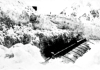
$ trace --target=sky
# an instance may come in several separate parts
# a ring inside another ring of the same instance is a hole
[[[38,7],[38,12],[44,14],[44,13],[50,13],[51,11],[52,13],[58,13],[61,12],[64,8],[66,8],[66,6],[69,6],[72,2],[67,0],[28,0],[28,2],[27,2],[28,4],[33,5],[33,6],[36,5]],[[27,0],[26,0],[27,1]]]
[[[85,4],[89,2],[93,4],[92,5],[96,8],[100,7],[99,2],[100,4],[100,1],[98,0],[25,0],[27,4],[34,6],[37,6],[38,8],[38,13],[45,14],[51,13],[50,12],[54,14],[58,14],[64,9],[67,7],[71,6],[73,3],[80,3]],[[99,6],[98,7],[98,5],[99,5]]]

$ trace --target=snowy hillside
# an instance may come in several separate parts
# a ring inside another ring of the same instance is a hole
[[[65,0],[25,0],[27,1],[21,0],[0,0],[0,70],[43,70],[64,70],[68,69],[71,70],[75,69],[80,70],[99,70],[100,64],[100,46],[100,26],[99,22],[100,18],[100,11],[99,0],[93,0],[89,1],[85,0],[74,0],[76,1],[69,0],[71,1]],[[37,6],[38,10],[36,11],[31,7],[33,6]]]

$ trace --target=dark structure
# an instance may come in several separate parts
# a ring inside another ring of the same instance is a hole
[[[32,7],[36,12],[37,10],[37,6],[32,6]]]
[[[70,34],[66,36],[66,34],[61,34],[61,35],[50,37],[42,36],[40,39],[40,41],[41,53],[46,60],[46,62],[51,59],[65,57],[69,59],[73,62],[75,62],[75,61],[78,57],[83,55],[88,49],[89,51],[89,47],[86,45],[83,46],[85,47],[81,46],[79,46],[87,41],[87,40],[83,38],[79,35],[75,36],[72,34]],[[73,54],[71,53],[70,52],[70,51],[74,53],[73,56],[74,54],[73,58],[70,58],[65,55],[68,54]],[[78,48],[78,49],[75,48],[79,47]],[[76,50],[73,50],[74,49]]]

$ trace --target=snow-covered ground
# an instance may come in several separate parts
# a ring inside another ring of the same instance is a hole
[[[92,44],[90,43],[91,50],[90,50],[76,61],[75,64],[71,63],[67,64],[68,63],[63,63],[62,64],[61,59],[57,58],[59,59],[50,60],[50,63],[42,65],[41,62],[44,62],[44,60],[41,56],[40,51],[36,46],[33,46],[29,44],[25,45],[21,44],[21,43],[14,45],[14,49],[13,47],[9,49],[5,48],[4,46],[0,45],[0,70],[67,70],[65,69],[72,70],[100,70],[100,41],[93,41],[94,44]],[[93,4],[91,5],[93,9],[100,9],[100,4],[99,6],[100,1],[98,0],[25,0],[26,3],[31,6],[35,6],[34,5],[38,7],[38,11],[36,11],[40,14],[49,14],[51,11],[51,14],[58,14],[62,11],[67,7],[70,7],[71,5],[82,4],[82,8],[79,13],[78,11],[79,16],[82,12],[88,12],[89,8],[88,8],[85,6],[90,4],[89,3]],[[13,57],[14,58],[9,58],[9,57]],[[71,10],[73,9],[69,9],[67,10]],[[5,57],[7,58],[4,58]]]
[[[70,63],[69,64],[60,62],[61,60],[62,59],[49,60],[51,61],[47,64],[42,64],[38,62],[43,62],[43,60],[40,56],[39,51],[39,49],[33,46],[29,45],[25,45],[25,46],[21,44],[17,44],[16,43],[15,48],[11,48],[8,50],[9,49],[0,48],[0,52],[5,54],[7,53],[11,54],[9,53],[13,54],[12,53],[14,54],[14,58],[7,58],[7,56],[4,60],[4,58],[0,58],[0,70],[28,70],[26,69],[31,70],[41,70],[39,69],[44,70],[48,70],[46,69],[51,70],[51,69],[53,70],[57,70],[55,69],[59,70],[63,69],[64,70],[68,69],[71,70],[75,69],[76,70],[96,70],[94,69],[99,70],[100,68],[99,68],[100,66],[100,41],[96,42],[92,42],[95,44],[90,44],[91,50],[89,51],[81,57],[74,63],[76,64]],[[5,53],[3,52],[5,49]]]

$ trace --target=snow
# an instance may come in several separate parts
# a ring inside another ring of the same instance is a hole
[[[1,45],[0,46],[0,70],[41,70],[39,69],[44,70],[67,70],[65,69],[72,70],[99,70],[100,64],[100,41],[93,41],[94,44],[89,43],[91,48],[91,50],[90,50],[76,61],[75,64],[71,63],[66,63],[60,62],[63,60],[58,58],[53,60],[52,58],[49,62],[50,63],[44,64],[41,63],[44,62],[44,58],[42,57],[40,53],[40,49],[36,46],[29,44],[24,45],[20,43],[14,45],[13,47],[9,48],[9,49]],[[26,3],[30,5],[38,5],[39,8],[38,13],[43,14],[47,14],[51,12],[53,13],[51,14],[59,14],[59,12],[61,12],[66,6],[71,7],[68,5],[72,5],[73,3],[74,2],[79,2],[77,3],[82,4],[82,6],[79,10],[83,11],[82,12],[78,11],[78,18],[82,13],[86,12],[87,14],[88,12],[91,8],[84,6],[83,4],[87,5],[87,4],[91,3],[92,8],[98,9],[100,7],[99,4],[99,0],[93,0],[89,1],[85,0],[84,1],[80,0],[77,0],[73,1],[72,3],[72,0],[71,1],[67,0],[66,1],[64,0],[53,0],[55,1],[51,0],[33,0],[33,3],[32,0],[26,0]],[[13,30],[11,29],[8,31],[9,35],[13,34]],[[100,32],[98,31],[99,27],[95,29],[94,32],[96,31],[95,35]],[[96,21],[99,19],[94,19],[96,20],[92,21],[98,23],[100,21]],[[11,55],[15,55],[11,57],[12,58],[8,57]],[[72,9],[68,8],[68,10],[72,11]],[[68,12],[69,15],[72,12]],[[90,24],[86,25],[87,27],[91,25],[88,25]],[[89,29],[88,31],[85,33],[89,33]],[[36,38],[38,42],[38,40],[40,39]],[[9,6],[7,7],[11,9]],[[49,36],[49,32],[47,35]],[[9,56],[5,56],[7,55],[9,54]],[[74,3],[75,5],[77,4],[75,3]],[[3,9],[6,10],[6,9],[7,8]],[[58,33],[56,30],[55,33],[57,32]],[[84,22],[84,17],[83,20]],[[36,32],[38,32],[37,30]],[[35,31],[34,32],[35,34]],[[98,36],[99,38],[99,35]],[[70,56],[71,58],[71,55]]]
[[[77,60],[75,64],[71,63],[67,63],[69,64],[61,62],[62,60],[58,58],[53,60],[50,60],[49,63],[45,64],[41,64],[42,61],[43,63],[43,58],[41,56],[39,52],[39,49],[35,46],[29,45],[31,44],[24,45],[19,43],[19,44],[14,45],[14,48],[7,49],[6,52],[7,53],[5,53],[1,51],[0,52],[4,53],[5,54],[9,54],[13,53],[14,54],[14,58],[3,58],[3,56],[0,57],[0,69],[3,70],[27,70],[27,69],[31,70],[35,69],[36,70],[41,70],[39,69],[48,70],[46,69],[52,70],[50,69],[55,70],[55,69],[59,70],[63,69],[64,70],[68,69],[71,70],[75,69],[80,70],[80,69],[82,70],[86,69],[84,70],[94,70],[96,67],[96,70],[99,70],[100,62],[100,46],[99,48],[100,44],[100,41],[96,43],[95,41],[94,44],[90,44],[91,50],[89,51]]]

